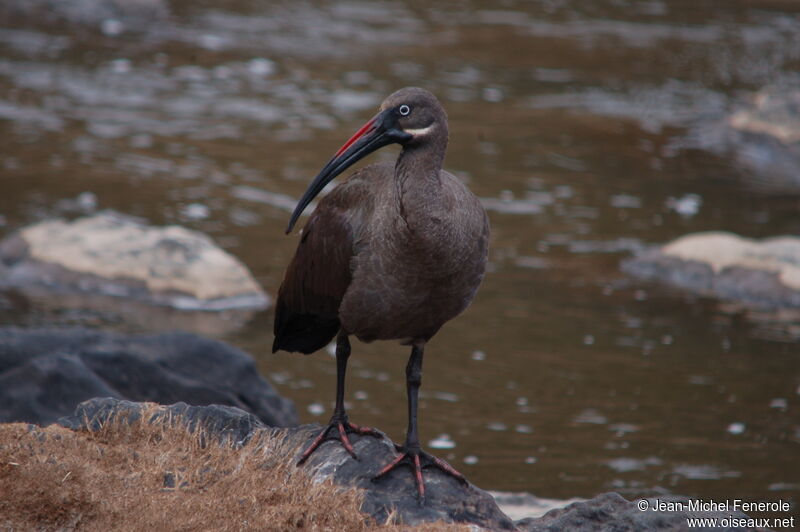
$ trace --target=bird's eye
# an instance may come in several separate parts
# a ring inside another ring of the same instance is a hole
[[[401,116],[406,116],[410,114],[411,110],[410,106],[406,105],[407,104],[403,104],[399,107],[398,111]]]

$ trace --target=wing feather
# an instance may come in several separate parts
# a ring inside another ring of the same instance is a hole
[[[354,243],[360,239],[364,217],[372,208],[372,197],[367,177],[369,173],[362,170],[337,187],[319,203],[304,229],[295,254],[288,268],[278,293],[275,318],[273,352],[280,350],[310,354],[328,344],[338,332],[340,325],[338,313],[340,304],[352,280],[351,263],[354,251]]]

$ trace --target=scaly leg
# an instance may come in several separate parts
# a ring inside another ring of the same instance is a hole
[[[402,453],[382,469],[372,480],[378,480],[402,465],[408,465],[414,473],[420,503],[424,504],[425,488],[422,472],[424,468],[435,467],[466,484],[465,477],[445,461],[421,450],[419,439],[417,425],[418,394],[421,383],[422,363],[424,348],[424,342],[414,343],[406,370],[407,389],[408,399],[408,415],[409,423],[405,443],[397,449]]]
[[[336,351],[337,373],[337,385],[335,409],[327,427],[324,428],[303,453],[297,464],[298,466],[302,465],[321,444],[329,440],[339,440],[350,455],[355,459],[358,459],[347,434],[354,433],[382,438],[382,434],[375,430],[367,427],[362,427],[349,422],[344,405],[344,393],[346,369],[351,350],[348,335],[341,331],[337,339]]]

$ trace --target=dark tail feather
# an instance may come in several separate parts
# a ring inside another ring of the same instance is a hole
[[[337,317],[327,317],[311,314],[297,314],[288,312],[284,309],[280,317],[276,316],[275,331],[275,338],[272,349],[273,354],[279,350],[291,352],[300,352],[304,354],[310,354],[326,346],[336,335],[340,328],[340,323]]]

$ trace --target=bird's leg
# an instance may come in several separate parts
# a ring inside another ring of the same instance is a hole
[[[420,342],[413,345],[411,355],[406,368],[406,372],[408,403],[408,417],[409,423],[405,443],[398,447],[400,455],[378,472],[372,480],[378,480],[402,465],[408,465],[414,473],[420,504],[424,503],[425,493],[425,486],[422,472],[424,468],[435,467],[466,484],[466,478],[448,463],[441,459],[422,451],[419,440],[417,424],[418,394],[421,383],[424,342]]]
[[[348,436],[349,433],[379,437],[383,437],[381,433],[371,428],[359,426],[349,422],[344,405],[344,393],[346,369],[351,350],[348,337],[344,332],[340,332],[337,338],[336,352],[337,376],[336,402],[334,412],[327,426],[317,436],[303,453],[297,464],[301,466],[323,442],[330,440],[339,440],[347,451],[353,458],[358,459]]]

